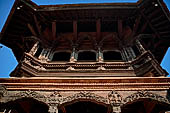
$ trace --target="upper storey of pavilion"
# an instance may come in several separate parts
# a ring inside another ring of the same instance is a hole
[[[49,5],[45,5],[39,6],[29,0],[16,0],[4,27],[1,34],[0,42],[12,49],[22,69],[26,70],[31,72],[32,68],[36,71],[39,70],[46,72],[55,72],[75,71],[89,72],[98,70],[99,71],[116,72],[117,70],[124,73],[128,70],[131,75],[134,75],[134,69],[137,76],[145,76],[146,73],[150,71],[157,76],[165,76],[165,73],[159,65],[167,49],[170,45],[170,14],[163,0],[140,0],[136,3],[101,3],[79,4]],[[32,66],[28,70],[28,66]],[[146,70],[143,73],[142,70]],[[34,73],[33,75],[38,75]]]
[[[141,34],[147,34],[152,35],[141,39],[144,44],[145,48],[149,49],[154,55],[158,61],[160,63],[167,49],[170,45],[169,41],[170,33],[170,19],[169,12],[166,6],[162,0],[140,0],[136,3],[117,3],[79,4],[52,5],[47,5],[39,6],[29,0],[16,0],[11,11],[9,16],[4,26],[1,34],[1,38],[0,42],[5,45],[12,49],[18,61],[22,58],[21,57],[25,51],[28,51],[32,48],[33,44],[28,36],[35,36],[44,43],[43,45],[51,46],[51,43],[56,41],[60,34],[68,32],[73,33],[75,38],[81,32],[96,32],[103,37],[101,32],[114,32],[118,34],[119,38],[125,46],[131,45],[131,41],[132,42],[137,39],[137,36]],[[97,43],[100,42],[101,39],[97,39]]]

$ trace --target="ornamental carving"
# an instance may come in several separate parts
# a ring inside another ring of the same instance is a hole
[[[94,101],[103,103],[108,104],[108,102],[107,98],[105,98],[103,97],[90,92],[83,91],[83,92],[78,93],[71,96],[69,96],[65,98],[64,97],[60,103],[61,104],[62,104],[76,100],[81,99],[94,100]]]
[[[122,97],[119,93],[115,91],[111,91],[108,95],[108,99],[110,104],[116,106],[116,105],[120,105],[122,102]]]
[[[7,92],[6,87],[4,85],[0,85],[0,98],[4,96]]]
[[[143,91],[138,91],[138,92],[133,94],[129,96],[124,99],[124,104],[135,101],[136,100],[144,98],[149,98],[157,101],[166,103],[170,104],[168,100],[165,98],[157,94],[151,93],[153,92]]]
[[[52,93],[48,96],[47,103],[50,105],[54,104],[58,104],[62,101],[61,97],[62,99],[62,95],[57,91],[56,91]]]
[[[22,98],[33,98],[39,101],[47,102],[46,101],[46,97],[43,95],[34,91],[29,90],[27,91],[22,91],[18,93],[17,93],[14,95],[17,99]]]

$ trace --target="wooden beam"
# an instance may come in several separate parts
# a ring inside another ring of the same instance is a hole
[[[122,37],[122,28],[123,30],[122,20],[119,19],[118,22],[118,34],[121,39]]]
[[[15,18],[18,19],[23,22],[29,22],[30,20],[30,19],[25,17],[23,13],[22,15],[22,11],[19,15],[15,15]]]
[[[144,24],[139,32],[139,33],[143,33],[146,28],[148,24],[146,21],[145,24]]]
[[[78,36],[77,25],[77,21],[75,19],[73,22],[73,29],[74,39],[74,43],[76,41],[78,37],[76,36]]]
[[[151,23],[154,23],[159,21],[164,15],[159,15],[158,17],[151,20]]]
[[[101,20],[99,18],[96,22],[96,30],[97,36],[96,34],[97,38],[97,42],[99,42],[101,37]]]
[[[38,36],[37,35],[35,31],[31,25],[29,24],[27,24],[28,27],[31,32],[34,36]]]
[[[11,24],[15,24],[25,27],[27,26],[27,24],[23,22],[21,22],[21,20],[14,18],[13,23]]]
[[[170,26],[169,25],[165,25],[164,27],[157,28],[159,32],[160,31],[164,31],[170,28]]]
[[[162,35],[160,36],[165,35],[170,35],[170,32],[168,31],[163,31],[158,33]]]
[[[41,20],[45,26],[46,25],[48,24],[48,21],[42,13],[37,13],[38,16],[40,16]]]
[[[159,39],[160,37],[160,36],[157,31],[152,25],[149,21],[149,19],[144,15],[142,11],[140,11],[140,12],[142,16],[143,18],[144,16],[144,18],[153,31],[153,33],[154,31],[156,35]]]
[[[52,32],[53,40],[55,40],[56,36],[56,22],[54,20],[52,23]]]
[[[155,6],[154,8],[151,4],[151,7],[149,3],[148,6],[145,6],[145,10],[143,11],[146,15],[150,13],[152,13],[155,8]],[[146,5],[146,4],[145,3],[145,5]]]
[[[40,36],[41,33],[41,29],[39,25],[39,23],[35,15],[34,14],[34,19],[36,26],[36,27]]]
[[[139,25],[141,18],[141,14],[136,20],[136,22],[135,22],[132,34],[132,37],[135,35]]]
[[[159,27],[161,25],[165,25],[163,24],[170,23],[166,20],[162,21],[154,25],[155,27]]]
[[[165,40],[161,40],[156,43],[154,43],[154,47],[152,48],[159,48],[160,46],[160,44],[165,44],[167,42]],[[152,44],[152,46],[153,46],[153,45]]]
[[[10,24],[12,25],[8,28],[16,32],[23,31],[23,30],[27,30],[28,29],[24,26],[22,26],[15,24]]]
[[[157,9],[153,11],[148,17],[148,18],[152,18],[154,16],[161,11],[159,10],[161,9]]]

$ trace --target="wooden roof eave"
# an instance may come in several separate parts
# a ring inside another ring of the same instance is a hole
[[[12,16],[14,13],[17,6],[20,1],[21,0],[15,0],[14,5],[13,5],[8,17],[2,29],[1,34],[0,40],[1,40],[6,29],[12,17]]]
[[[167,18],[170,23],[170,12],[167,7],[165,3],[164,4],[163,0],[152,0],[154,2],[155,1],[155,4],[157,2],[165,15]],[[144,4],[143,3],[151,1],[151,0],[140,0],[137,2],[138,6],[137,7],[139,8],[143,6]],[[144,7],[145,7],[145,6],[144,5]]]
[[[157,0],[159,5],[160,5],[161,8],[164,13],[168,19],[170,23],[170,12],[167,7],[165,3],[164,4],[163,0]]]
[[[137,8],[137,4],[135,3],[90,3],[88,4],[72,4],[56,5],[40,5],[38,9],[36,10],[41,11],[48,11],[63,10],[74,10],[89,9],[135,9]]]
[[[6,29],[8,25],[11,20],[14,13],[19,3],[22,2],[33,9],[34,11],[37,7],[38,9],[38,6],[36,4],[29,0],[25,1],[27,0],[15,0],[14,5],[13,5],[8,17],[2,29],[1,34],[0,41],[2,39]],[[29,3],[28,4],[28,2],[29,2]]]

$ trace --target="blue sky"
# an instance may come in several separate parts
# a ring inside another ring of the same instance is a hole
[[[16,59],[13,54],[11,50],[7,47],[3,46],[5,45],[0,44],[0,78],[8,78],[12,70],[16,67],[17,63]],[[103,3],[120,2],[135,2],[139,0],[31,0],[34,2],[38,4],[38,5],[57,4],[66,4],[83,3]],[[0,31],[1,31],[6,20],[14,2],[14,0],[0,0]],[[161,64],[161,66],[165,69],[170,73],[170,48],[169,48]],[[170,0],[164,0],[164,1],[167,5],[170,10]]]

